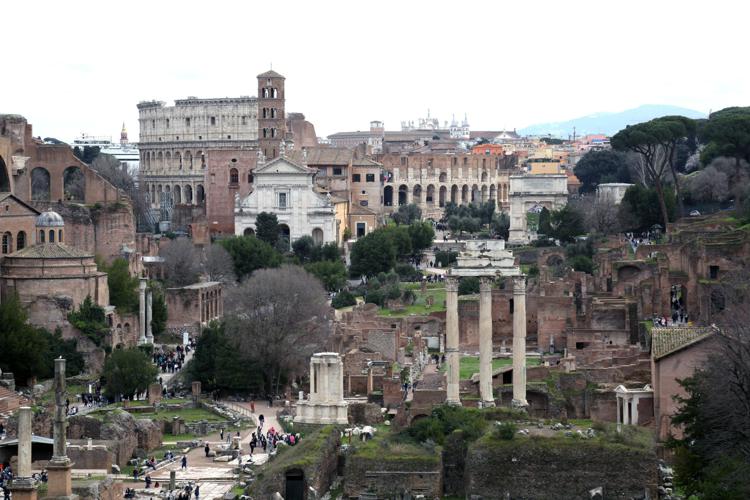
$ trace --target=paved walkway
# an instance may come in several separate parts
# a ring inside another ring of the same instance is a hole
[[[214,462],[214,457],[205,457],[204,444],[208,442],[210,449],[218,449],[219,445],[226,444],[229,433],[225,433],[223,442],[218,432],[205,437],[200,447],[187,452],[187,468],[183,470],[181,466],[181,456],[174,462],[165,467],[150,473],[152,480],[161,484],[169,484],[170,471],[176,471],[176,479],[178,486],[182,483],[191,482],[200,486],[201,499],[219,499],[234,486],[234,470],[238,465],[237,460],[226,462]],[[280,430],[281,428],[275,414],[279,407],[269,407],[267,402],[257,401],[255,405],[255,413],[251,415],[255,420],[255,427],[240,431],[242,455],[240,459],[244,465],[250,460],[249,445],[252,433],[256,430],[259,415],[264,415],[264,433],[271,427]],[[251,460],[255,466],[261,465],[268,461],[268,454],[256,448]],[[229,406],[237,406],[245,409],[249,412],[251,408],[250,402],[224,402]],[[125,487],[145,488],[142,480],[136,483],[132,481],[126,483]],[[156,488],[154,488],[154,497],[158,496]],[[150,496],[141,494],[142,499]],[[238,431],[232,431],[233,435]]]

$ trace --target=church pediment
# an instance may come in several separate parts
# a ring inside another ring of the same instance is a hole
[[[265,174],[273,174],[277,173],[282,174],[310,174],[314,171],[304,166],[283,157],[279,157],[254,170],[254,175]]]

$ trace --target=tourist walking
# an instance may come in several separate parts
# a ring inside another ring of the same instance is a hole
[[[253,432],[251,437],[250,444],[250,454],[252,457],[255,448],[257,445],[257,439],[256,434],[257,433]]]
[[[224,439],[224,428],[221,428],[220,431],[220,440],[223,441]]]
[[[199,487],[197,484],[194,491],[195,498],[198,499],[200,495],[200,492]]]
[[[210,448],[208,442],[207,442],[204,447],[205,457],[208,458],[210,450]]]
[[[183,455],[181,462],[181,469],[183,469],[183,470],[187,468],[187,456],[185,455]]]

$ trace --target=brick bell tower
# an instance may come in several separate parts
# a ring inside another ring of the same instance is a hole
[[[258,129],[259,147],[268,161],[279,156],[280,145],[286,134],[285,103],[284,85],[285,77],[271,70],[257,76],[258,82]]]

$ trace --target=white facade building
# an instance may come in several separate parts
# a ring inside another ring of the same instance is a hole
[[[328,197],[315,191],[314,177],[316,170],[282,156],[267,163],[258,165],[254,171],[254,191],[242,200],[237,200],[235,211],[235,235],[252,234],[256,231],[256,219],[258,214],[262,212],[274,213],[277,217],[281,233],[289,239],[290,243],[306,235],[312,236],[316,244],[336,243],[336,222],[334,205]]]

